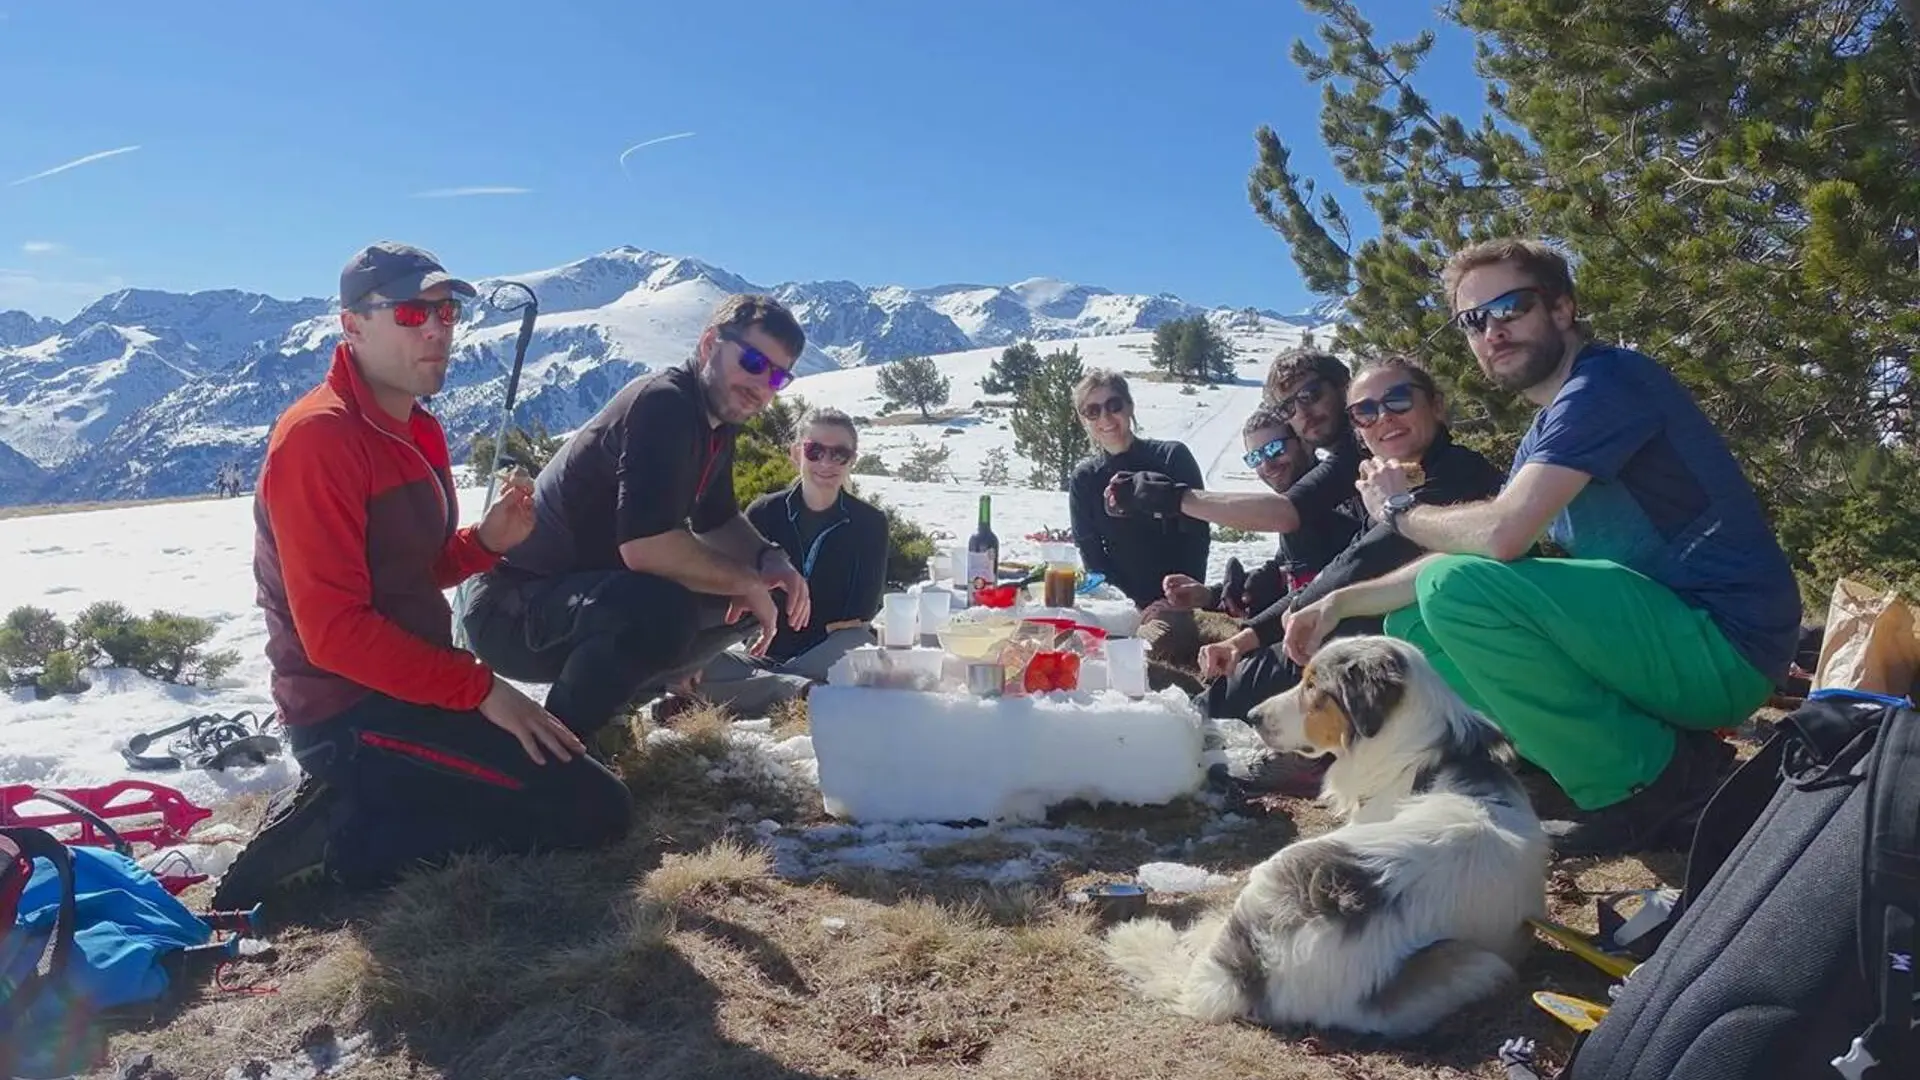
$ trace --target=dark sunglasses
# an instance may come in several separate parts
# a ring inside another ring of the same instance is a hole
[[[441,325],[451,326],[458,322],[463,312],[463,302],[455,297],[435,301],[415,299],[400,301],[375,301],[360,305],[362,310],[391,309],[395,323],[404,328],[416,328],[425,324],[431,314],[437,314]]]
[[[738,337],[724,336],[725,340],[737,346],[740,351],[738,362],[741,368],[752,375],[765,375],[770,389],[777,392],[792,382],[795,376],[791,370],[781,366],[765,354]]]
[[[1249,468],[1258,469],[1263,463],[1275,460],[1285,455],[1291,442],[1288,437],[1282,436],[1269,441],[1263,445],[1247,452],[1243,456],[1243,461]]]
[[[1532,311],[1543,299],[1542,291],[1536,287],[1529,286],[1514,289],[1474,307],[1457,312],[1449,321],[1471,335],[1483,335],[1490,321],[1503,324],[1514,322]]]
[[[1106,399],[1105,402],[1089,402],[1082,406],[1079,411],[1082,418],[1090,422],[1099,420],[1104,415],[1119,415],[1129,407],[1130,403],[1126,398],[1117,396]]]
[[[817,463],[826,460],[839,465],[846,465],[853,461],[855,453],[853,448],[842,445],[832,445],[810,440],[804,442],[802,448],[806,460]]]
[[[1348,404],[1346,411],[1351,421],[1356,427],[1367,428],[1374,424],[1385,414],[1403,415],[1413,408],[1415,386],[1411,383],[1400,383],[1388,389],[1378,399],[1361,399]]]
[[[1297,408],[1317,404],[1323,397],[1327,388],[1325,382],[1314,378],[1295,391],[1276,399],[1273,403],[1283,418],[1291,420]]]

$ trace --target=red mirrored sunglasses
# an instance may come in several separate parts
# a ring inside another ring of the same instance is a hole
[[[457,298],[447,298],[435,301],[415,299],[400,301],[376,301],[362,305],[363,310],[392,309],[395,324],[405,328],[414,328],[424,325],[431,314],[437,313],[441,325],[452,326],[458,322],[463,311],[463,302]]]

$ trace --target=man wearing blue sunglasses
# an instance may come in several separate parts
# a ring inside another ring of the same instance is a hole
[[[1285,632],[1289,655],[1302,664],[1341,619],[1384,614],[1386,632],[1418,644],[1457,691],[1502,726],[1522,755],[1552,775],[1579,813],[1547,824],[1561,855],[1617,853],[1686,840],[1685,827],[1730,766],[1731,752],[1711,731],[1743,723],[1785,675],[1798,646],[1802,603],[1788,563],[1738,462],[1682,384],[1656,361],[1634,350],[1590,341],[1579,319],[1566,259],[1541,243],[1507,238],[1476,245],[1453,255],[1442,276],[1450,307],[1486,378],[1540,406],[1500,493],[1490,500],[1449,507],[1415,504],[1402,469],[1392,463],[1368,463],[1359,484],[1370,511],[1432,554],[1370,583],[1349,586],[1293,613]],[[1543,538],[1572,557],[1530,557]]]
[[[781,622],[771,592],[782,592],[789,626],[807,627],[810,611],[808,582],[788,557],[740,512],[732,481],[734,444],[739,427],[788,383],[805,346],[805,333],[789,309],[769,295],[736,295],[719,303],[688,362],[635,378],[569,438],[536,480],[534,533],[478,582],[464,622],[475,652],[509,679],[551,684],[545,708],[581,737],[591,736],[647,691],[659,692],[678,674],[698,670],[713,655],[756,634],[753,652],[764,652]]]

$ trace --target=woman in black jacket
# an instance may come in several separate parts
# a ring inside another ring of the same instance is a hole
[[[1192,613],[1166,604],[1162,583],[1173,574],[1205,580],[1212,534],[1208,523],[1176,513],[1167,517],[1111,516],[1106,505],[1107,486],[1117,472],[1161,473],[1196,489],[1205,486],[1200,468],[1190,450],[1181,442],[1138,437],[1133,402],[1125,376],[1099,368],[1088,373],[1074,389],[1075,410],[1097,449],[1077,465],[1068,484],[1073,537],[1085,569],[1100,573],[1143,611],[1141,637],[1160,640],[1169,628],[1178,632],[1165,639],[1171,648],[1181,637],[1197,640]]]
[[[1370,456],[1418,464],[1423,477],[1412,493],[1415,503],[1445,505],[1484,500],[1497,494],[1506,476],[1483,456],[1452,441],[1445,420],[1445,399],[1427,370],[1409,357],[1392,356],[1359,362],[1348,390],[1346,413]],[[1391,522],[1367,520],[1364,530],[1303,589],[1287,596],[1243,623],[1243,628],[1230,639],[1203,647],[1200,658],[1203,676],[1214,679],[1205,696],[1207,714],[1215,718],[1245,718],[1250,708],[1296,684],[1301,671],[1280,650],[1287,614],[1339,587],[1384,575],[1423,554],[1423,550],[1393,529]],[[1379,619],[1353,619],[1339,625],[1335,634],[1379,633]]]

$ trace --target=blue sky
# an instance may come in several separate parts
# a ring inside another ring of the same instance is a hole
[[[1244,192],[1257,125],[1270,122],[1295,149],[1295,168],[1336,183],[1317,133],[1319,98],[1286,57],[1315,24],[1292,0],[1221,0],[1174,6],[1135,0],[886,4],[862,0],[414,5],[0,0],[0,258],[0,306],[62,317],[114,287],[247,288],[283,297],[332,295],[341,263],[363,242],[388,235],[434,248],[456,272],[478,275],[541,269],[623,244],[703,258],[761,284],[821,278],[916,286],[1056,277],[1132,292],[1171,292],[1195,302],[1296,309],[1310,303],[1281,240],[1253,215]],[[1465,35],[1444,26],[1422,86],[1441,106],[1477,115],[1480,96]],[[1429,3],[1362,0],[1382,37],[1406,37],[1434,19]]]

